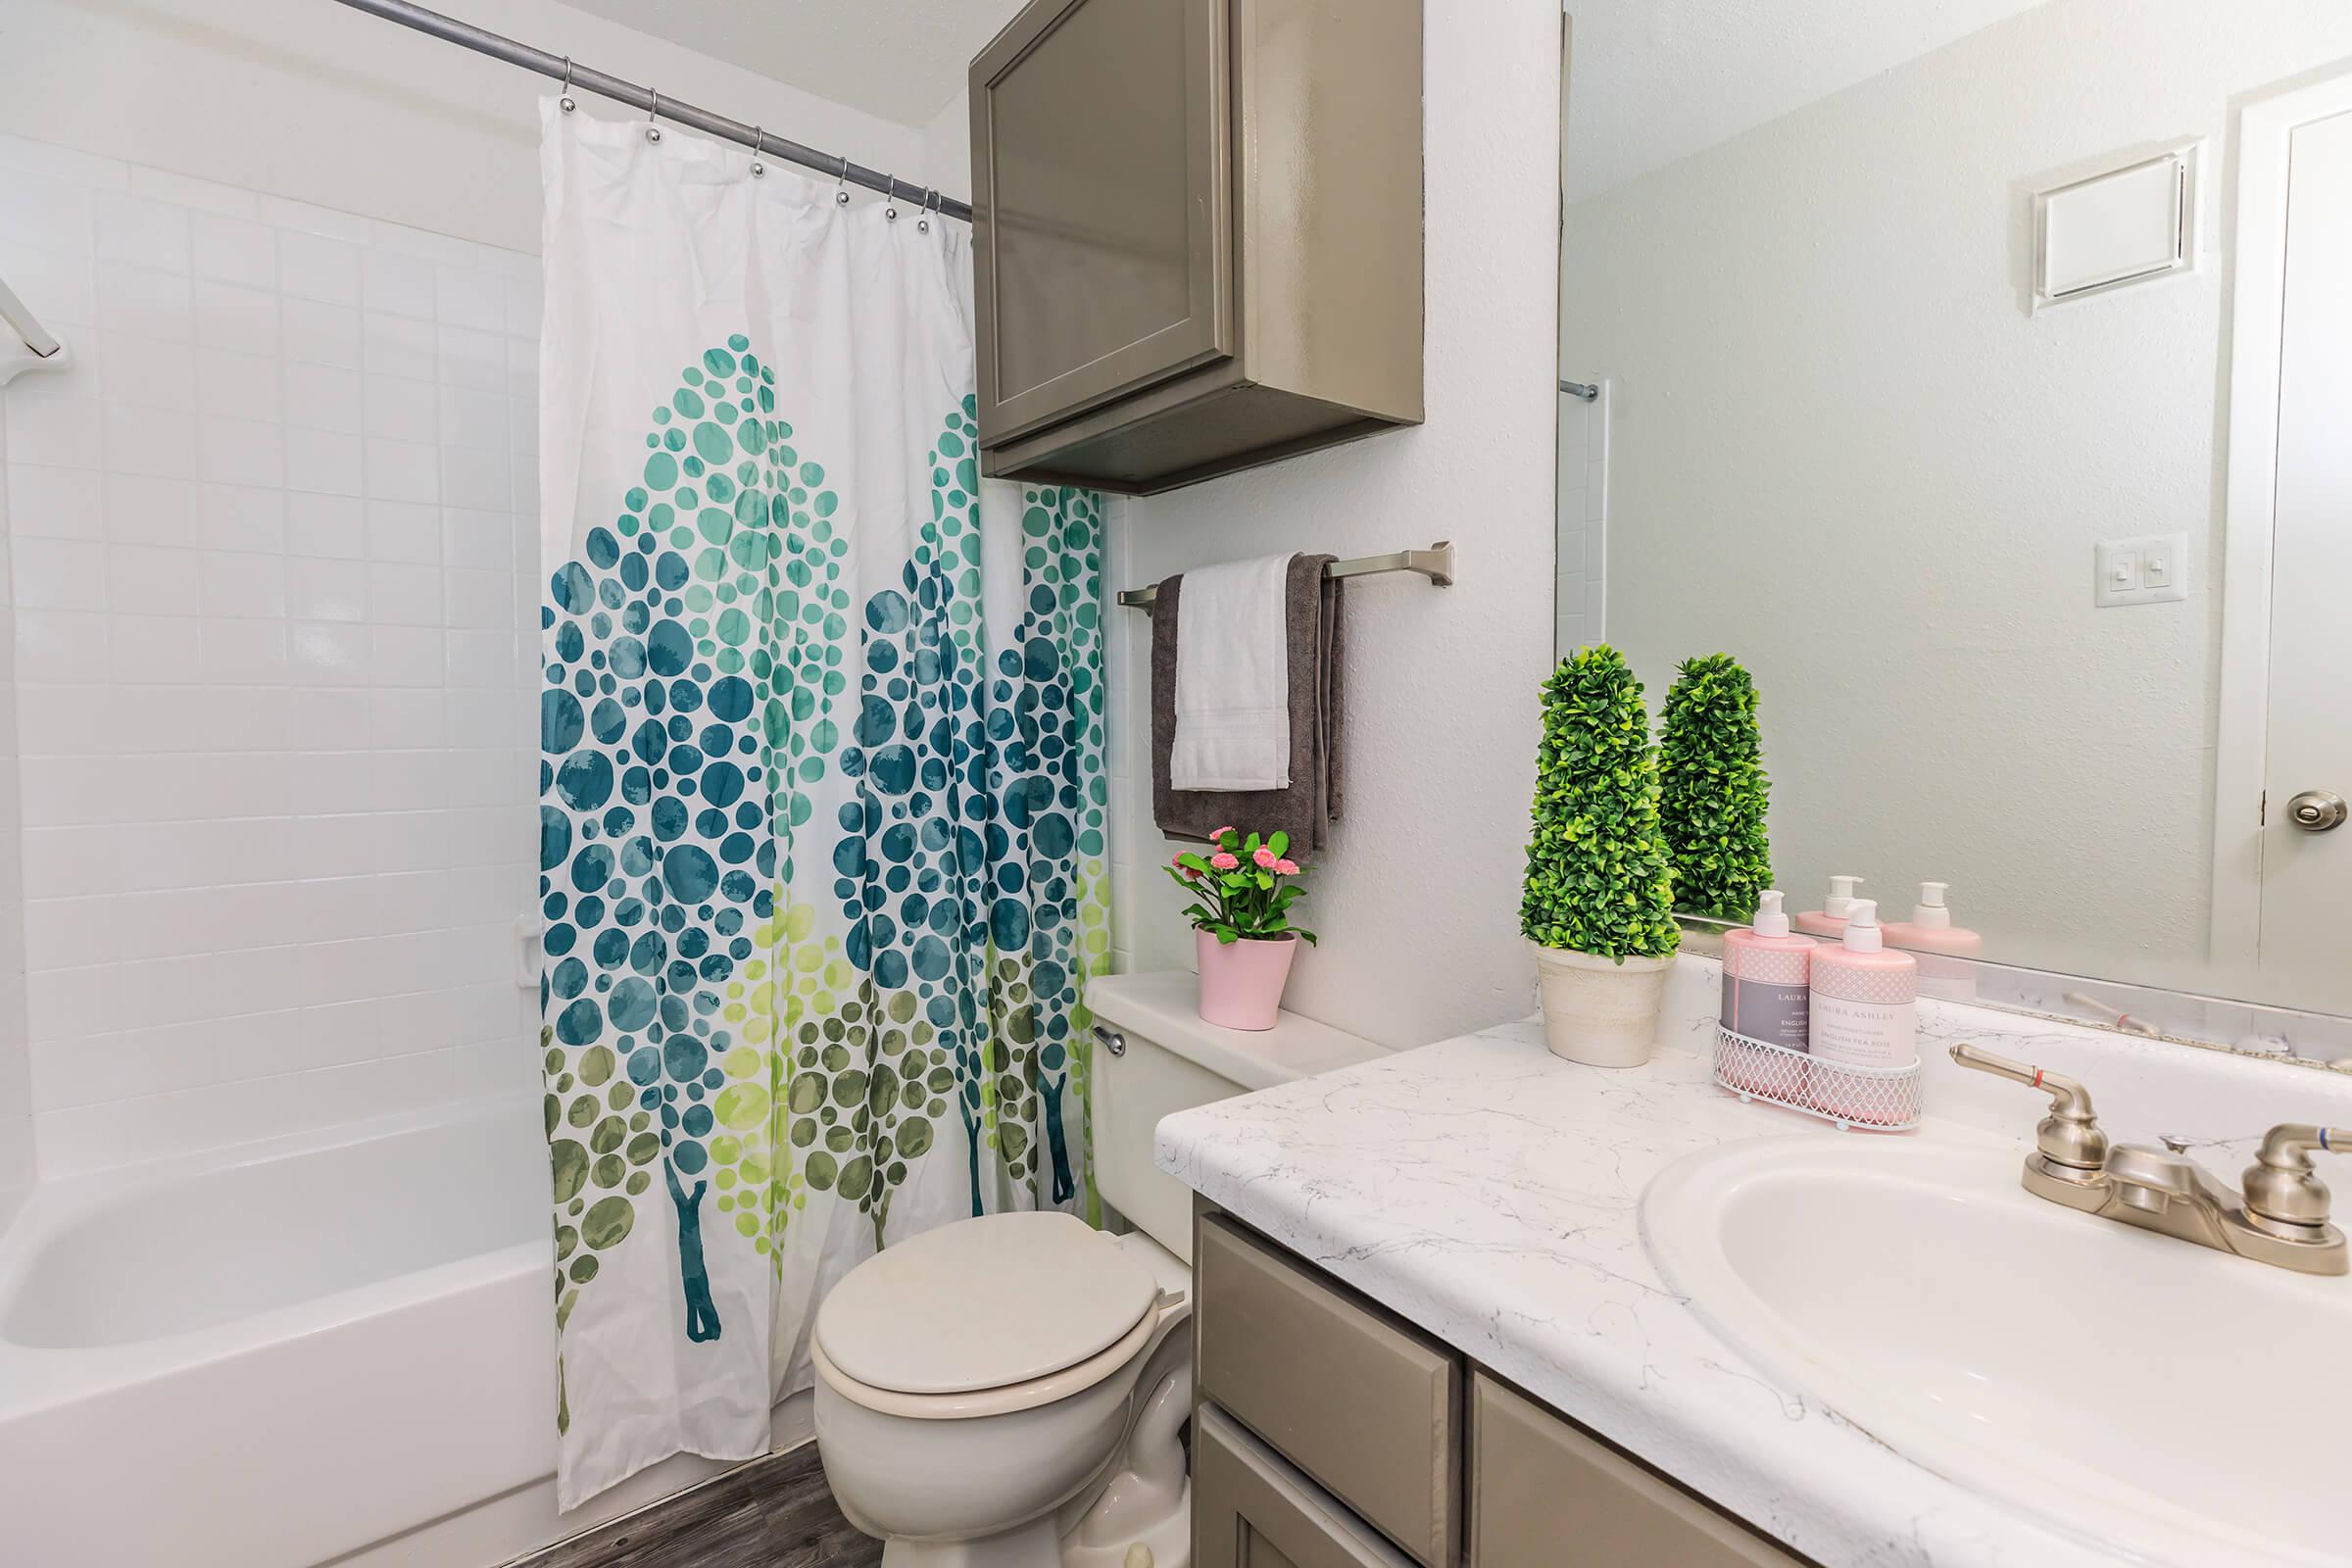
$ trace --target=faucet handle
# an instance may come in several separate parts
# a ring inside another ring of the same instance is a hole
[[[2310,1150],[2352,1153],[2352,1130],[2305,1124],[2281,1124],[2270,1130],[2259,1148],[2255,1163],[2247,1167],[2241,1182],[2247,1215],[2267,1229],[2290,1228],[2288,1234],[2325,1230],[2329,1219],[2330,1196],[2309,1157]]]
[[[1950,1057],[1962,1066],[2009,1079],[2051,1096],[2051,1110],[2036,1127],[2036,1145],[2039,1160],[2054,1168],[2050,1174],[2074,1181],[2086,1181],[2105,1166],[2109,1141],[2098,1126],[2088,1092],[2078,1080],[2016,1062],[1965,1043],[1950,1047]]]

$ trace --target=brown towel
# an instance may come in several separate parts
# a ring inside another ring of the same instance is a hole
[[[1229,824],[1248,832],[1286,832],[1294,854],[1308,854],[1327,845],[1329,823],[1340,816],[1343,795],[1344,640],[1342,607],[1343,581],[1326,578],[1322,570],[1335,557],[1303,554],[1292,560],[1286,583],[1286,622],[1291,712],[1291,785],[1288,789],[1245,792],[1176,791],[1170,785],[1169,760],[1174,735],[1180,574],[1158,584],[1152,611],[1152,799],[1154,818],[1163,833],[1176,838],[1205,840],[1216,827]]]

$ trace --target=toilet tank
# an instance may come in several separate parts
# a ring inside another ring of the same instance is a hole
[[[1091,1136],[1098,1185],[1106,1202],[1187,1264],[1191,1261],[1191,1190],[1153,1165],[1154,1128],[1163,1117],[1183,1109],[1385,1056],[1388,1048],[1284,1010],[1275,1028],[1262,1032],[1235,1031],[1207,1023],[1197,1015],[1198,978],[1189,971],[1097,977],[1089,986],[1086,999],[1099,1029],[1117,1037],[1115,1044],[1096,1035],[1090,1072]]]

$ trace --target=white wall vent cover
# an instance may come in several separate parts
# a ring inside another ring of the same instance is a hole
[[[2190,217],[2193,211],[2193,160],[2187,151],[2173,151],[2036,194],[2034,304],[2036,308],[2184,270],[2191,265]]]

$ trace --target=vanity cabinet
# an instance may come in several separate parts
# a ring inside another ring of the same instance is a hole
[[[1198,1411],[1193,1454],[1195,1568],[1411,1568],[1411,1561],[1265,1445],[1211,1406]]]
[[[983,473],[1146,494],[1422,418],[1421,0],[1033,0],[974,61],[970,70],[977,414]]]
[[[1808,1568],[1802,1559],[1203,1202],[1196,1208],[1194,1553],[1199,1568],[1604,1568],[1640,1562],[1679,1568]]]
[[[1474,1376],[1471,1402],[1470,1562],[1480,1568],[1558,1563],[1563,1568],[1643,1563],[1673,1564],[1680,1568],[1796,1568],[1800,1560],[1482,1371]]]

